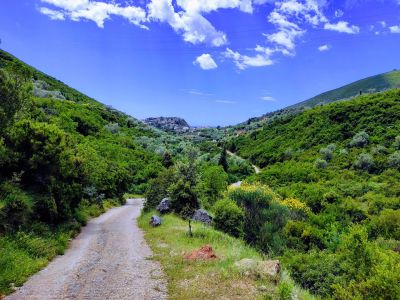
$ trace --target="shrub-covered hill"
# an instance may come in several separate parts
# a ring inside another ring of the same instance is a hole
[[[64,219],[70,217],[82,198],[86,197],[90,200],[106,197],[110,198],[117,197],[128,191],[143,192],[145,182],[157,173],[161,166],[161,159],[153,153],[142,148],[135,140],[143,136],[154,137],[154,132],[135,119],[102,104],[21,62],[4,51],[0,52],[3,78],[1,83],[4,90],[2,108],[6,116],[0,120],[13,119],[7,125],[1,126],[1,173],[0,177],[4,197],[0,201],[7,202],[12,195],[6,191],[9,189],[28,194],[26,206],[32,208],[34,212],[32,216],[46,221]],[[39,80],[45,82],[41,85],[52,92],[57,88],[63,97],[55,98],[51,96],[47,98],[29,97],[22,101],[19,110],[12,110],[14,104],[7,104],[8,96],[13,103],[19,102],[11,98],[13,85],[23,80],[17,76],[18,72],[28,76],[25,84],[31,93],[35,89],[30,82]],[[14,113],[15,117],[8,115]]]
[[[247,181],[259,181],[268,185],[284,199],[298,199],[311,209],[305,218],[286,221],[277,241],[293,278],[304,287],[317,294],[342,299],[373,299],[378,298],[399,299],[400,274],[394,270],[400,267],[399,247],[400,243],[400,90],[395,90],[358,97],[350,101],[338,102],[315,108],[290,117],[277,120],[250,134],[234,139],[230,142],[230,149],[264,168],[259,174],[251,176]],[[260,230],[260,239],[264,236]]]

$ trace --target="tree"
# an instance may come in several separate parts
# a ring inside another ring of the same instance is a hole
[[[191,219],[196,209],[200,207],[196,191],[196,187],[198,180],[197,167],[195,162],[196,156],[195,151],[189,150],[187,162],[183,162],[177,165],[176,168],[177,175],[175,183],[172,184],[169,189],[169,193],[171,198],[171,209],[182,216],[184,219],[188,220],[189,230],[189,235],[192,236],[191,223]]]
[[[199,194],[203,197],[201,197],[204,201],[204,205],[208,208],[214,205],[215,202],[221,197],[227,186],[228,175],[224,171],[221,166],[207,166],[203,171],[201,175],[201,180],[198,186]]]
[[[227,157],[226,148],[224,147],[223,146],[219,160],[218,165],[222,166],[222,167],[226,173],[228,170],[228,166]]]
[[[12,123],[16,114],[25,107],[30,96],[31,86],[29,82],[32,76],[32,74],[28,68],[20,63],[14,62],[7,66],[6,70],[2,69],[0,71],[0,134],[4,131],[6,127]]]
[[[165,152],[163,156],[163,166],[166,168],[171,168],[169,167],[173,166],[173,161],[171,153],[167,152]]]
[[[197,196],[193,188],[191,188],[189,182],[186,182],[182,176],[176,183],[172,185],[170,189],[171,199],[171,208],[176,212],[181,215],[181,217],[188,221],[189,231],[189,235],[192,236],[191,219],[196,209],[200,207]]]

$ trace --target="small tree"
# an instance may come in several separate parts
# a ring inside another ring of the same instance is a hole
[[[222,167],[226,173],[228,171],[228,167],[227,156],[226,149],[227,148],[223,147],[219,160],[218,165],[222,166]]]
[[[333,158],[333,154],[332,150],[327,147],[325,148],[320,149],[320,154],[322,155],[323,159],[327,160],[325,161],[329,161]]]
[[[365,153],[363,153],[359,155],[357,159],[354,163],[354,165],[356,168],[368,171],[373,167],[374,163],[373,157],[369,154]]]
[[[163,166],[166,168],[171,168],[169,167],[173,166],[173,161],[172,156],[169,152],[165,152],[163,156]]]
[[[365,131],[361,131],[355,135],[350,143],[350,146],[353,147],[363,147],[367,145],[369,141],[369,136]]]
[[[30,80],[32,76],[31,70],[20,63],[14,62],[7,66],[6,70],[0,68],[0,134],[9,125],[13,122],[15,115],[25,107],[29,100],[31,88]]]
[[[317,159],[316,160],[314,164],[314,167],[318,169],[323,169],[327,168],[328,164],[326,160],[319,158]]]
[[[169,193],[171,198],[171,209],[182,216],[184,219],[188,220],[189,230],[189,235],[192,236],[191,219],[196,209],[200,207],[196,191],[196,187],[198,179],[197,168],[195,161],[196,161],[196,152],[189,150],[187,162],[181,163],[176,166],[176,172],[177,176],[175,182],[171,185],[169,189]]]
[[[202,171],[201,176],[201,180],[198,186],[198,190],[201,197],[204,201],[203,205],[204,205],[208,208],[214,205],[217,200],[222,197],[223,192],[225,191],[227,186],[228,176],[220,166],[208,166]]]
[[[171,201],[171,207],[174,211],[182,216],[186,220],[188,220],[189,231],[189,235],[192,236],[191,219],[196,209],[200,207],[197,196],[193,188],[191,187],[189,182],[185,181],[182,176],[179,180],[170,187]]]

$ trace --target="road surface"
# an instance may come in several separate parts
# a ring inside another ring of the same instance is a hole
[[[116,299],[121,300],[128,299],[133,300],[146,299],[166,299],[166,282],[160,266],[157,262],[149,259],[152,253],[145,241],[142,232],[136,224],[136,219],[140,214],[143,199],[130,199],[125,206],[112,209],[99,217],[91,220],[88,224],[71,244],[65,254],[56,258],[44,269],[30,278],[26,283],[13,294],[5,299],[10,300],[18,300],[22,299],[37,300],[87,299],[94,300]]]

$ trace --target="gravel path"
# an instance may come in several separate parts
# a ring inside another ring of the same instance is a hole
[[[157,262],[148,259],[153,254],[145,241],[142,232],[136,224],[136,219],[140,214],[143,199],[130,199],[125,206],[112,209],[99,217],[91,220],[88,224],[71,244],[65,255],[57,257],[44,269],[29,279],[19,290],[5,299],[10,300],[23,299],[36,300],[87,299],[116,299],[120,300],[129,299],[167,299],[166,290],[166,283],[160,266]]]

